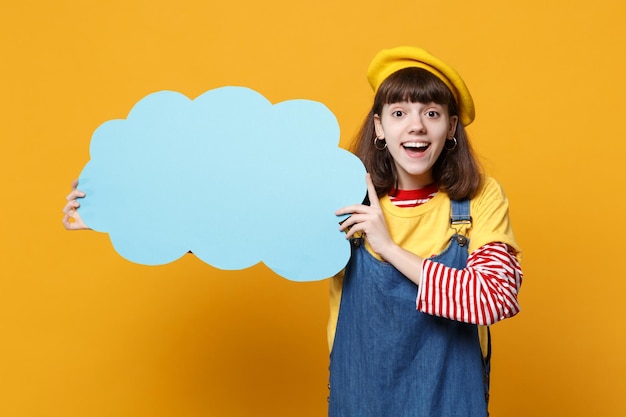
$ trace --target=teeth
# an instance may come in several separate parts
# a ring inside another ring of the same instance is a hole
[[[407,148],[421,148],[428,147],[429,145],[429,143],[425,142],[407,142],[409,143],[404,143],[403,146]]]

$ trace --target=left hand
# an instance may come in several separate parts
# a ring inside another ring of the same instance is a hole
[[[340,230],[346,232],[347,240],[357,232],[362,232],[370,247],[377,254],[384,258],[384,253],[396,245],[391,238],[379,201],[377,194],[369,173],[366,176],[366,181],[370,206],[358,204],[347,206],[336,211],[336,215],[340,215],[351,214],[340,226]]]
[[[78,212],[80,205],[77,199],[85,197],[85,193],[77,189],[78,184],[78,180],[74,180],[72,183],[72,190],[66,198],[67,202],[63,209],[64,216],[62,220],[64,227],[68,230],[87,230],[89,228],[83,221]]]

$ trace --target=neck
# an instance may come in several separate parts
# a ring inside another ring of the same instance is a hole
[[[399,176],[398,179],[397,188],[403,190],[415,190],[427,187],[434,183],[431,173],[426,174],[413,176]]]

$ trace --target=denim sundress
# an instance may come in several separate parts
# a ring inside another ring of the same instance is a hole
[[[488,383],[488,360],[484,360],[481,351],[477,326],[425,314],[416,310],[417,286],[388,263],[378,260],[362,245],[353,245],[351,261],[345,271],[342,294],[335,338],[331,354],[330,373],[329,417],[487,417]],[[431,259],[449,266],[461,269],[465,267],[468,255],[468,238],[456,233],[445,251]],[[469,201],[452,201],[452,221],[470,222]]]

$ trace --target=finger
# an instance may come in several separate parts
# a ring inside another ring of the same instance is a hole
[[[380,205],[376,190],[370,175],[368,172],[366,175],[366,181],[370,206],[378,208]]]
[[[366,220],[366,217],[362,214],[354,214],[342,222],[341,221],[339,230],[344,231],[349,229],[353,227],[357,224],[361,223]]]
[[[88,229],[87,225],[83,221],[77,211],[74,211],[67,214],[63,217],[62,222],[64,226],[67,230],[83,230]]]
[[[335,213],[337,216],[346,215],[350,215],[338,223],[350,225],[355,223],[364,221],[366,219],[361,216],[357,215],[367,215],[373,213],[372,207],[365,205],[359,204],[345,207],[336,211]]]
[[[66,214],[63,218],[62,221],[63,224],[66,229],[69,230],[70,226],[69,215]]]
[[[345,234],[346,239],[349,239],[355,235],[355,233],[360,232],[365,233],[364,230],[364,224],[362,223],[356,223],[346,231],[346,236]]]
[[[65,205],[63,209],[63,213],[67,213],[66,214],[71,212],[74,211],[80,207],[80,203],[74,200],[71,200]]]
[[[76,200],[77,198],[81,198],[85,196],[85,193],[79,190],[73,190],[73,191],[69,193],[66,197],[66,200],[70,201],[71,200]]]
[[[64,223],[64,225],[66,229],[71,231],[78,230],[83,230],[87,228],[75,222],[66,222],[68,223]]]
[[[362,206],[359,204],[356,204],[352,205],[341,208],[334,213],[339,216],[341,215],[352,214],[357,212],[361,210],[358,209]]]
[[[74,189],[76,189],[78,185],[78,179],[74,179],[72,182],[71,188]]]
[[[73,217],[69,214],[66,214],[63,219],[62,222],[64,226],[67,230],[74,230],[78,228],[78,224],[76,221],[72,221]]]

